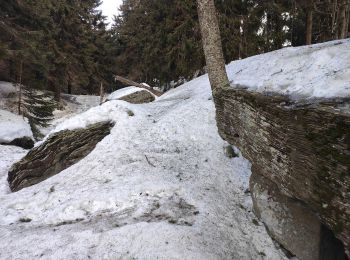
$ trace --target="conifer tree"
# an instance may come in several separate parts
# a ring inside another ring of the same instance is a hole
[[[47,127],[51,124],[48,123],[53,119],[53,112],[56,108],[56,104],[53,99],[52,96],[44,92],[35,90],[31,88],[27,87],[22,88],[23,95],[23,99],[22,106],[23,114],[29,121],[34,136],[37,140],[43,137],[39,129],[41,127]]]

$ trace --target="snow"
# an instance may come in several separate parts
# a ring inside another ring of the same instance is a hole
[[[4,98],[9,97],[7,96],[11,93],[15,93],[16,92],[16,88],[14,87],[12,83],[8,82],[0,81],[0,98]]]
[[[23,157],[25,156],[28,151],[16,146],[0,145],[0,194],[2,195],[6,194],[10,192],[10,190],[7,184],[7,175],[8,171],[12,164],[18,161]],[[1,252],[0,255],[1,257]]]
[[[54,118],[50,123],[50,127],[40,128],[41,133],[45,135],[49,133],[59,124],[77,114],[82,113],[88,110],[93,107],[98,106],[100,101],[100,96],[80,95],[75,95],[63,94],[62,98],[65,105],[63,110],[56,110],[53,112]]]
[[[111,134],[104,138],[89,155],[76,164],[43,182],[15,193],[0,192],[0,235],[1,239],[0,259],[35,259],[112,259],[285,259],[284,253],[276,247],[262,223],[254,224],[250,195],[244,193],[248,185],[251,164],[241,156],[231,159],[225,156],[224,149],[228,144],[219,137],[215,120],[215,110],[207,76],[203,76],[166,93],[152,103],[137,105],[118,100],[111,101],[62,122],[51,132],[82,127],[94,122],[112,120],[116,122]],[[0,164],[1,175],[8,171],[8,165]]]
[[[120,98],[140,91],[147,90],[142,88],[131,86],[130,86],[118,90],[112,93],[108,96],[107,100],[115,100],[120,99]]]
[[[33,139],[33,135],[29,124],[27,119],[23,117],[4,110],[0,110],[0,143],[8,143],[12,141],[17,138],[28,137],[29,137]]]
[[[227,67],[228,74],[233,86],[246,88],[263,93],[269,93],[271,92],[289,96],[293,99],[335,98],[338,97],[350,97],[350,39],[347,39],[308,46],[298,47],[291,47],[237,61],[230,63]]]
[[[84,113],[76,115],[64,121],[59,124],[51,131],[49,135],[52,133],[58,132],[66,129],[71,130],[79,128],[84,128],[92,124],[105,121],[111,121],[116,122],[119,120],[124,120],[128,117],[128,113],[129,109],[128,109],[125,101],[124,107],[122,101],[121,104],[116,101],[111,101],[105,103],[100,106],[94,107],[90,109]]]

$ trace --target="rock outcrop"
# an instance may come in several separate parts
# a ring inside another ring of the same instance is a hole
[[[32,149],[23,159],[12,166],[8,174],[8,180],[11,191],[17,191],[45,180],[50,177],[58,173],[76,163],[90,153],[95,148],[96,144],[109,134],[113,124],[110,122],[102,122],[91,125],[86,128],[73,130],[65,130],[52,135],[41,145]]]
[[[154,95],[148,91],[146,90],[141,90],[143,91],[138,91],[128,95],[124,96],[118,99],[134,104],[140,104],[153,102],[155,99]]]
[[[297,213],[285,228],[296,231],[293,237],[289,237],[287,242],[280,239],[277,234],[275,238],[283,244],[290,251],[303,259],[309,259],[304,256],[318,250],[313,243],[309,244],[309,238],[319,236],[317,227],[309,226],[310,230],[304,229],[312,219],[311,214],[333,232],[336,237],[344,244],[346,253],[350,256],[350,175],[349,171],[350,161],[350,114],[339,107],[348,101],[341,100],[329,102],[320,102],[316,104],[303,105],[291,102],[288,98],[274,95],[267,95],[231,88],[221,88],[215,91],[214,96],[216,103],[218,128],[221,136],[231,144],[239,147],[244,156],[252,162],[253,175],[261,176],[270,181],[272,185],[267,185],[258,178],[251,181],[255,211],[264,219],[260,214],[263,206],[262,199],[255,195],[260,194],[269,194],[274,201],[287,209],[279,213],[275,211],[270,211],[275,220],[265,223],[272,233],[275,225],[280,216],[276,215],[296,211],[293,207],[297,204],[297,210],[304,213]],[[301,253],[295,250],[293,244],[297,240],[304,240],[305,244],[310,246]],[[299,223],[297,218],[305,218],[305,222]],[[299,203],[289,204],[293,200]]]

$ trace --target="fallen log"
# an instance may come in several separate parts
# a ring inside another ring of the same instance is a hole
[[[143,88],[149,91],[158,97],[162,95],[163,93],[143,84],[139,83],[133,81],[117,75],[115,76],[115,80],[120,82],[124,84],[129,86],[133,86],[141,88]]]

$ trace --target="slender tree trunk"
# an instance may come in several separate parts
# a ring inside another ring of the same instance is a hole
[[[311,45],[312,43],[312,39],[313,23],[313,10],[310,6],[310,8],[308,8],[307,13],[306,32],[306,45]]]
[[[104,99],[104,95],[105,95],[103,83],[101,81],[100,88],[100,105],[103,103]]]
[[[72,94],[72,86],[69,80],[68,85],[68,94]]]
[[[339,39],[343,39],[347,37],[348,28],[347,13],[349,4],[348,0],[343,0],[341,5],[340,8],[339,18],[340,22],[339,21],[340,26],[339,31]]]
[[[18,114],[21,115],[22,113],[21,109],[22,103],[22,82],[23,66],[23,60],[20,61],[19,77],[18,88],[19,86],[18,95]]]
[[[56,82],[54,85],[54,98],[56,102],[60,105],[61,103],[61,88],[60,84]]]
[[[348,0],[347,6],[346,19],[346,33],[345,38],[348,38],[349,37],[349,33],[350,19],[350,1]]]
[[[226,72],[221,39],[218,21],[216,14],[216,8],[215,10],[214,0],[197,0],[197,6],[200,26],[201,28],[202,40],[206,61],[209,78],[212,90],[229,85],[229,81]]]
[[[338,17],[337,19],[338,13],[338,4],[337,0],[334,0],[332,4],[332,25],[331,29],[332,39],[338,39],[337,27],[338,21]]]
[[[59,108],[62,108],[61,100],[61,96],[62,88],[64,88],[66,83],[67,70],[65,66],[65,64],[58,64],[55,66],[57,66],[54,72],[54,76],[56,77],[53,77],[54,81],[53,83],[54,87],[54,98],[57,103]]]

